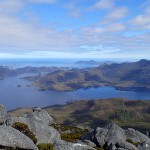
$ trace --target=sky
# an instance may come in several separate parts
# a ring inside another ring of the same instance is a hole
[[[113,59],[150,59],[150,0],[0,0],[0,59],[5,58],[68,58]]]

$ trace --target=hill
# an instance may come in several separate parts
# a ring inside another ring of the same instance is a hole
[[[92,68],[80,69],[76,69],[60,70],[46,74],[32,77],[29,77],[23,78],[28,80],[33,81],[33,85],[37,86],[41,90],[50,90],[67,91],[76,90],[82,88],[96,87],[105,86],[112,86],[118,89],[123,90],[150,90],[150,61],[146,60],[141,60],[137,62],[127,63],[116,64],[118,63],[110,64],[105,64],[98,67]]]
[[[138,100],[136,101],[132,101],[121,99],[103,99],[99,100],[89,100],[91,101],[82,100],[74,102],[71,102],[64,105],[56,105],[44,108],[43,109],[47,111],[50,115],[52,115],[56,122],[62,124],[75,124],[94,127],[100,126],[102,127],[106,125],[112,121],[118,124],[123,127],[131,127],[136,128],[140,130],[149,130],[150,132],[150,101],[142,101]],[[17,116],[23,113],[29,112],[33,111],[30,109],[19,109],[9,112],[12,116]]]
[[[112,64],[114,62],[112,61],[107,61],[101,62],[93,60],[85,61],[80,60],[80,61],[75,62],[75,64],[77,64],[81,65],[79,64],[84,65],[97,65],[108,64]]]
[[[149,132],[148,131],[144,134],[132,128],[123,129],[115,123],[111,122],[107,126],[103,127],[98,126],[97,128],[82,127],[77,122],[76,125],[72,125],[60,124],[56,123],[51,115],[50,115],[44,110],[40,108],[33,108],[31,112],[25,113],[18,116],[11,116],[7,114],[6,108],[2,105],[0,105],[0,135],[0,149],[15,150],[109,150],[113,150],[111,149],[118,150],[149,150],[150,144]],[[88,104],[87,108],[93,107],[93,102],[89,101],[88,100]],[[145,105],[143,102],[139,101],[136,106],[140,104]],[[121,113],[121,116],[124,116],[124,113]],[[117,104],[117,101],[113,101]],[[90,122],[90,118],[86,118],[89,120]],[[131,105],[134,106],[135,104]],[[74,103],[69,103],[72,104]]]

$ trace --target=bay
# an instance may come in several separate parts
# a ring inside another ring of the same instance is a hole
[[[48,90],[50,91],[39,91],[34,87],[28,87],[29,84],[31,84],[30,82],[19,78],[23,76],[18,76],[16,77],[12,77],[4,78],[6,79],[0,81],[0,104],[1,104],[5,105],[8,110],[14,109],[22,107],[43,107],[56,104],[64,104],[71,101],[82,100],[82,99],[87,100],[92,99],[113,98],[125,98],[131,100],[150,100],[150,92],[144,91],[124,91],[116,90],[115,88],[111,87],[101,87],[97,88],[81,89],[75,91],[63,92]],[[23,75],[26,76],[27,74]]]

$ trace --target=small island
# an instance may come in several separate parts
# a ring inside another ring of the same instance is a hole
[[[102,63],[94,60],[84,61],[80,60],[80,61],[75,62],[75,64],[88,65],[98,65]]]

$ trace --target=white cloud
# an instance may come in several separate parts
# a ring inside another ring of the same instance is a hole
[[[26,4],[27,3],[42,3],[51,4],[57,1],[55,0],[0,0],[0,13],[14,13],[20,11]]]
[[[137,55],[142,56],[148,55],[150,48],[150,35],[144,33],[137,35],[136,33],[134,36],[128,37],[123,36],[123,34],[126,30],[126,24],[122,23],[119,23],[119,19],[126,17],[128,13],[128,9],[125,7],[118,7],[114,5],[113,1],[109,1],[109,6],[104,5],[108,0],[102,2],[94,9],[107,9],[109,12],[109,14],[105,16],[103,21],[106,24],[98,24],[99,22],[93,25],[86,27],[85,26],[83,30],[78,28],[78,31],[67,30],[65,31],[58,31],[57,28],[52,28],[51,25],[45,26],[40,25],[40,22],[34,22],[28,19],[26,20],[22,20],[17,17],[16,12],[18,12],[24,7],[28,0],[1,0],[0,5],[0,56],[4,57],[9,55],[11,57],[17,57],[14,54],[18,53],[18,57],[23,57],[24,55],[28,57],[33,57],[33,55],[36,57],[58,57],[56,56],[65,57],[72,57],[70,56],[79,57],[118,57],[122,56],[116,53],[120,52],[129,57],[130,53],[132,53],[132,58],[137,52]],[[148,25],[150,25],[149,18],[149,10],[145,9],[144,14],[138,15],[133,19],[131,24],[138,29],[150,29]],[[81,8],[78,7],[78,5],[71,3],[66,6],[69,12],[72,17],[80,17]],[[43,0],[37,1],[37,0],[33,3],[50,3],[51,5],[52,1],[47,1]],[[89,48],[89,45],[95,45]],[[86,48],[82,48],[83,44]],[[102,47],[98,46],[102,44]],[[88,47],[88,50],[86,49]]]
[[[149,30],[150,28],[150,1],[145,1],[143,5],[142,4],[143,12],[143,13],[138,15],[134,18],[131,20],[130,21],[130,22],[134,29],[139,30]]]
[[[120,23],[114,23],[106,26],[99,26],[101,25],[97,26],[93,26],[89,27],[83,29],[85,33],[90,34],[103,34],[107,33],[105,34],[110,33],[123,31],[127,28],[126,27],[124,24]]]
[[[105,16],[103,21],[101,22],[104,23],[109,23],[109,22],[124,18],[125,17],[128,15],[128,9],[125,7],[116,7],[115,9],[111,10],[109,14]]]
[[[20,10],[21,10],[21,9],[24,5],[23,0],[1,0],[0,3],[0,12],[3,13],[9,13],[16,12]]]
[[[81,12],[79,7],[76,6],[76,4],[72,2],[72,3],[65,4],[64,7],[69,10],[69,15],[74,18],[79,18],[81,16]]]
[[[51,4],[57,1],[55,0],[28,0],[29,2],[34,3],[44,3]]]
[[[80,11],[78,9],[74,9],[76,10],[72,10],[70,13],[70,17],[71,16],[74,18],[79,18],[81,15]]]
[[[139,15],[131,21],[131,24],[135,27],[137,28],[135,29],[145,29],[143,30],[148,29],[150,29],[150,19],[149,15]]]
[[[150,2],[149,0],[145,0],[141,6],[141,7],[143,11],[143,12],[139,14],[135,17],[129,21],[129,23],[131,26],[133,30],[149,30],[150,28]]]
[[[69,46],[73,43],[69,41],[71,41],[73,37],[72,37],[70,32],[66,31],[59,32],[54,29],[44,27],[40,26],[37,23],[36,25],[31,22],[22,22],[18,19],[17,18],[5,15],[0,15],[0,45],[1,49],[0,51],[4,51],[8,50],[9,51],[10,49],[16,51],[20,51],[20,52],[25,50],[29,51],[34,50],[54,50],[52,49],[59,50],[57,49],[62,50],[66,49],[66,47],[71,47]]]
[[[114,6],[114,0],[99,0],[99,1],[94,4],[94,5],[90,7],[90,10],[103,9],[112,9]]]
[[[101,10],[103,9],[108,11],[108,14],[104,16],[100,23],[102,24],[106,24],[117,20],[120,19],[121,19],[127,16],[128,14],[128,8],[124,6],[120,7],[122,6],[116,6],[115,1],[113,0],[99,0],[99,1],[94,4],[94,5],[89,8],[89,10],[97,10],[95,9]]]

